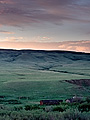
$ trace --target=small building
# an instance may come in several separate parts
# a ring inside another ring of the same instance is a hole
[[[65,103],[72,103],[72,98],[64,100],[67,102]]]
[[[66,103],[78,103],[82,102],[82,98],[80,97],[72,97],[74,98],[66,99]]]
[[[62,100],[41,100],[40,103],[40,105],[57,105],[61,103],[62,102],[64,101]]]

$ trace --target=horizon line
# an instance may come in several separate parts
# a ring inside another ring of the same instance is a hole
[[[34,51],[55,51],[68,52],[81,53],[90,54],[89,52],[76,51],[72,50],[66,50],[54,49],[38,49],[26,48],[16,49],[18,48],[1,48],[0,46],[0,50],[8,50],[21,51],[25,50],[28,51],[28,50],[31,51],[29,50]]]

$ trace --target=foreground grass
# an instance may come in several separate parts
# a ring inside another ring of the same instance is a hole
[[[66,103],[62,103],[59,105],[47,106],[33,105],[17,106],[12,107],[0,106],[0,120],[90,120],[90,103],[86,101],[85,102],[80,104],[81,103],[76,103],[70,104]]]
[[[90,120],[90,113],[82,113],[76,110],[68,110],[62,113],[60,112],[51,112],[37,111],[29,111],[31,112],[27,111],[23,111],[19,112],[15,111],[11,112],[13,111],[5,111],[5,113],[2,112],[4,111],[0,111],[0,120]]]

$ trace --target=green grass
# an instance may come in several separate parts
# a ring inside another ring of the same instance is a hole
[[[25,81],[21,82],[11,82],[5,83],[3,84],[1,89],[0,90],[0,94],[3,95],[7,96],[11,96],[10,100],[11,99],[13,98],[18,99],[18,97],[29,97],[28,101],[27,98],[26,100],[21,100],[24,105],[25,101],[26,103],[31,101],[35,102],[39,102],[42,99],[64,99],[69,98],[75,95],[87,97],[88,96],[90,91],[87,91],[83,89],[85,88],[80,88],[74,85],[72,85],[68,83],[56,81]]]
[[[90,87],[86,87],[86,88],[82,86],[82,87],[65,82],[64,81],[64,80],[77,79],[88,79],[89,77],[89,67],[87,65],[86,69],[84,65],[81,69],[80,66],[78,66],[73,68],[73,66],[69,66],[69,65],[53,67],[49,70],[38,70],[39,68],[32,67],[28,65],[22,64],[6,64],[1,66],[0,77],[0,95],[10,96],[6,99],[13,99],[17,100],[19,96],[20,98],[21,96],[25,97],[29,97],[29,99],[23,100],[21,100],[22,104],[24,104],[32,102],[38,102],[42,99],[64,99],[69,98],[75,95],[82,96],[86,97],[90,95]],[[80,75],[77,73],[83,73],[88,74],[88,75]],[[57,72],[57,71],[67,71],[67,73]],[[56,71],[52,71],[54,70],[58,70]]]

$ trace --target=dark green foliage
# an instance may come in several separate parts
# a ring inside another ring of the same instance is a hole
[[[2,99],[6,97],[7,96],[0,95],[0,99]]]
[[[80,110],[78,111],[85,112],[89,112],[90,110],[90,103],[82,103],[84,104],[80,104],[78,108]]]
[[[0,120],[90,120],[90,111],[86,109],[85,108],[90,108],[90,104],[85,101],[85,102],[81,104],[79,103],[75,104],[77,103],[69,104],[71,103],[62,103],[59,105],[53,105],[49,106],[43,105],[43,106],[36,104],[32,104],[23,106],[15,105],[13,109],[11,106],[11,109],[4,106],[1,107],[0,112]],[[83,110],[84,107],[84,110],[85,111],[80,111]]]
[[[25,108],[25,110],[32,110],[31,106],[30,105],[26,105]]]
[[[21,104],[21,102],[17,100],[8,100],[7,102],[10,104]]]
[[[39,105],[26,105],[25,108],[25,110],[31,110],[40,109]]]
[[[87,97],[86,100],[89,104],[90,102],[90,97]]]
[[[21,100],[27,100],[31,98],[29,97],[22,96],[20,97],[16,97]]]
[[[12,100],[14,99],[10,100],[2,99],[1,101],[0,99],[0,103],[3,104],[3,103],[10,104],[20,104],[22,103],[18,100]]]
[[[90,113],[82,113],[77,110],[78,109],[72,110],[74,109],[69,109],[63,112],[57,112],[59,111],[54,112],[56,111],[46,112],[42,110],[38,110],[26,111],[25,110],[19,111],[7,111],[9,110],[4,111],[0,111],[0,120],[90,120]]]
[[[59,107],[55,107],[54,106],[53,111],[56,111],[63,112],[64,110],[62,107],[58,106]]]
[[[23,110],[23,107],[21,106],[17,107],[14,107],[14,110],[17,111]]]

